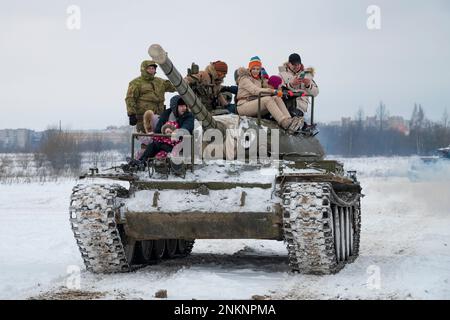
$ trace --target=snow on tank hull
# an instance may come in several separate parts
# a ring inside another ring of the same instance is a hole
[[[148,178],[146,171],[135,174],[128,190],[113,184],[78,185],[74,189],[71,206],[71,222],[76,239],[88,270],[102,273],[121,272],[166,258],[184,257],[190,253],[195,239],[252,239],[285,240],[292,270],[312,274],[326,274],[335,273],[358,256],[360,231],[360,187],[353,177],[340,175],[342,167],[337,161],[321,161],[292,162],[282,161],[280,168],[262,167],[220,163],[196,168],[183,179],[174,177],[168,179]]]

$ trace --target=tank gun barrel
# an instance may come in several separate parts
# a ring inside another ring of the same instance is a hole
[[[148,52],[151,57],[161,68],[169,80],[175,87],[177,91],[189,107],[197,120],[200,121],[204,130],[213,128],[221,130],[224,134],[225,130],[221,123],[215,121],[211,114],[202,103],[175,67],[169,58],[167,52],[158,44],[153,44],[149,47]]]

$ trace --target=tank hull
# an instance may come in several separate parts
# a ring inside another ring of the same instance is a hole
[[[195,239],[256,239],[286,241],[292,270],[310,274],[328,274],[337,272],[347,264],[355,260],[359,252],[361,211],[360,204],[361,188],[354,176],[341,175],[342,165],[334,161],[305,162],[286,163],[276,170],[277,174],[266,174],[254,168],[236,166],[232,170],[224,165],[208,165],[207,169],[216,173],[215,179],[208,173],[195,178],[195,171],[185,179],[179,180],[144,179],[140,177],[130,181],[130,190],[116,185],[91,185],[75,187],[71,205],[71,221],[73,230],[88,270],[101,273],[125,272],[151,261],[162,259],[167,255],[171,257],[185,256],[191,252]],[[221,177],[221,171],[227,179]]]

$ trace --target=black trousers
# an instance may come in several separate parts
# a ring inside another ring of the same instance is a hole
[[[148,144],[146,149],[139,160],[144,162],[148,160],[147,159],[155,157],[155,156],[158,152],[162,150],[168,153],[172,151],[173,147],[174,146],[165,143],[157,142],[151,142],[153,143]]]

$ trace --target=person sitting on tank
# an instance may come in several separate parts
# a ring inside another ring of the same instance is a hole
[[[138,160],[139,162],[144,163],[150,158],[165,159],[172,150],[179,142],[180,144],[180,140],[176,140],[170,137],[159,137],[155,136],[157,137],[153,137],[153,141],[148,145],[145,151],[142,155]],[[161,133],[165,135],[171,135],[179,128],[179,124],[175,121],[168,121],[161,127]]]
[[[177,129],[183,129],[192,134],[194,127],[194,116],[189,110],[183,99],[178,95],[175,96],[170,99],[170,109],[165,110],[160,116],[154,132],[158,134],[164,133],[163,126],[168,122],[175,122],[177,125]],[[153,157],[160,151],[170,152],[174,146],[170,144],[164,144],[158,141],[157,137],[153,137],[154,141],[147,146],[143,154],[137,159],[129,161],[129,165],[135,166],[140,166],[145,163],[148,159]]]
[[[228,71],[228,67],[225,62],[218,60],[219,61],[212,62],[206,67],[204,71],[189,73],[185,78],[185,80],[200,99],[203,105],[211,112],[215,112],[218,110],[229,112],[233,112],[235,110],[235,106],[227,101],[223,94],[225,92],[234,93],[236,88],[225,86],[222,85]]]
[[[280,90],[285,90],[285,89],[282,85],[282,81],[281,77],[277,76],[278,75],[273,75],[269,77],[264,68],[262,68],[261,71],[262,76],[267,79],[267,83],[269,88],[279,91]],[[261,117],[269,120],[274,120],[270,113],[268,113]]]
[[[249,61],[248,68],[239,68],[237,75],[238,90],[237,99],[237,113],[242,116],[249,116],[254,117],[258,115],[258,95],[263,94],[260,100],[261,112],[262,115],[270,113],[280,126],[291,134],[296,134],[303,124],[303,119],[298,117],[291,117],[291,116],[284,103],[278,95],[279,91],[269,87],[267,79],[261,77],[261,70],[262,64],[260,58],[256,56]]]
[[[143,120],[143,124],[145,132],[143,133],[149,134],[153,134],[156,128],[156,126],[159,120],[159,115],[155,114],[152,110],[148,110],[144,113]],[[149,136],[141,136],[138,138],[141,148],[136,152],[135,157],[136,159],[140,158],[149,144],[153,141],[153,138]]]
[[[168,121],[176,121],[178,124],[180,129],[184,129],[192,134],[194,127],[194,115],[189,109],[184,101],[180,95],[174,95],[170,100],[170,108],[165,110],[159,117],[159,120],[157,124],[155,129],[155,133],[161,133],[161,129],[164,124]]]
[[[288,62],[279,67],[279,74],[283,81],[283,85],[285,88],[294,92],[304,92],[308,95],[311,95],[315,97],[319,94],[319,90],[318,86],[314,80],[314,76],[315,72],[313,68],[304,68],[300,55],[296,53],[292,53],[288,58]],[[301,97],[288,98],[284,99],[289,111],[290,111],[291,115],[303,116],[308,112],[309,98],[305,96],[299,96]]]

